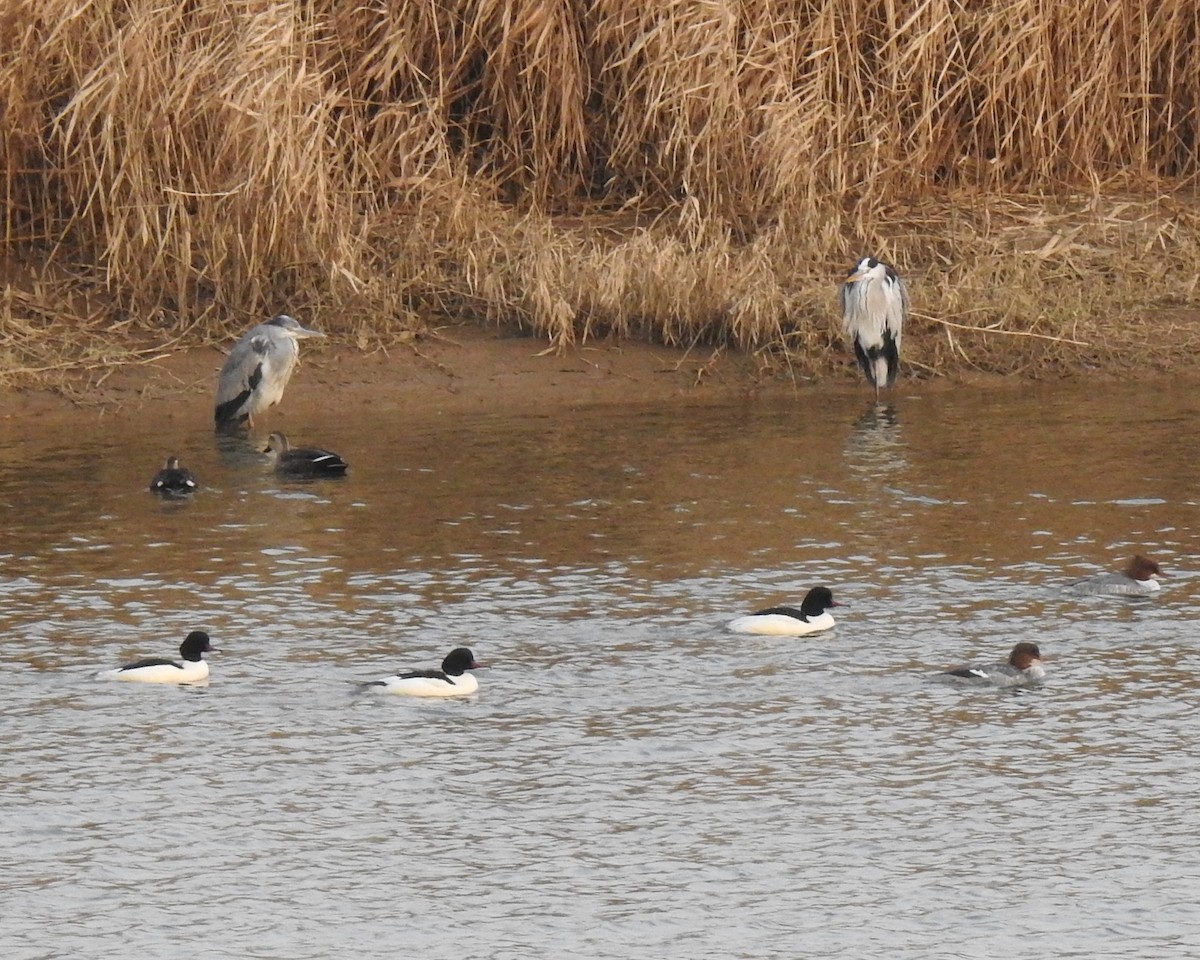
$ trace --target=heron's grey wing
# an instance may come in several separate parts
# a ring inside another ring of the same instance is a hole
[[[255,335],[243,339],[234,346],[222,369],[219,380],[216,412],[215,416],[218,423],[226,423],[243,417],[245,407],[262,380],[264,360],[272,347],[267,336]]]
[[[898,347],[901,337],[904,323],[909,311],[909,299],[906,285],[901,278],[897,276],[891,292],[887,299],[885,325]]]

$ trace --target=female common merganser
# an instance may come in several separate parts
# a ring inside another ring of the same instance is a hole
[[[198,487],[195,477],[190,470],[180,466],[180,462],[178,456],[169,456],[166,460],[164,466],[154,477],[149,487],[151,491],[166,497],[180,497],[193,493]]]
[[[808,591],[799,609],[787,606],[772,607],[752,614],[736,618],[727,625],[728,630],[735,633],[781,636],[801,636],[831,629],[836,623],[826,609],[843,605],[834,601],[830,590],[825,587],[814,587]]]
[[[1063,591],[1077,595],[1107,595],[1144,596],[1158,591],[1160,587],[1157,578],[1163,575],[1157,563],[1141,554],[1134,556],[1127,566],[1119,573],[1100,574],[1078,580],[1066,586]]]
[[[1020,642],[1015,645],[1007,661],[993,664],[963,666],[943,671],[943,676],[958,677],[1002,687],[1034,684],[1042,679],[1045,673],[1039,648],[1034,642]]]
[[[163,658],[145,658],[112,670],[101,673],[99,677],[146,683],[189,684],[206,680],[209,676],[209,664],[202,659],[203,653],[221,652],[211,645],[209,635],[202,631],[193,631],[187,635],[180,647],[181,662]]]
[[[473,652],[464,646],[452,650],[442,661],[440,670],[419,670],[402,673],[381,679],[360,684],[361,689],[380,688],[382,692],[419,697],[452,697],[465,696],[475,693],[478,689],[477,678],[466,672],[486,666],[475,660]]]
[[[349,466],[338,454],[319,448],[291,448],[288,438],[283,433],[273,432],[269,437],[265,451],[277,475],[298,479],[313,479],[322,477],[343,476]]]

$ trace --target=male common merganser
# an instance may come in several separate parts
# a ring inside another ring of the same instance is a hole
[[[773,607],[734,619],[727,626],[728,630],[736,633],[779,636],[801,636],[827,630],[835,625],[834,618],[825,610],[842,605],[834,601],[830,590],[825,587],[814,587],[808,591],[799,609],[787,606]]]
[[[174,684],[192,684],[209,678],[209,665],[202,657],[203,653],[221,652],[211,645],[209,634],[202,631],[190,632],[179,647],[182,662],[164,658],[145,658],[99,674],[100,678],[149,683]]]
[[[1019,642],[1013,648],[1007,661],[991,664],[962,666],[943,671],[943,676],[957,677],[1002,687],[1034,684],[1042,679],[1045,673],[1039,648],[1034,642]]]
[[[349,466],[338,454],[319,448],[291,448],[287,436],[278,432],[272,432],[269,437],[265,451],[276,473],[281,476],[296,479],[313,479],[322,477],[343,476]]]
[[[478,691],[478,680],[467,671],[481,668],[485,666],[475,660],[473,652],[463,646],[452,650],[444,659],[439,670],[419,670],[407,672],[359,684],[362,689],[379,688],[381,692],[418,697],[452,697],[467,696]]]
[[[163,468],[156,473],[149,487],[150,491],[166,497],[180,497],[193,493],[198,487],[197,482],[191,471],[181,466],[178,456],[169,456],[166,460]]]
[[[1158,591],[1160,587],[1157,578],[1163,575],[1157,563],[1143,555],[1139,554],[1133,557],[1129,563],[1121,572],[1100,574],[1080,579],[1064,587],[1064,592],[1076,595],[1105,595],[1144,596]]]

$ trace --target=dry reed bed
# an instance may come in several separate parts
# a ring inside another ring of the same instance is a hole
[[[4,194],[0,369],[29,371],[113,361],[118,343],[159,346],[227,336],[285,305],[358,343],[386,340],[450,314],[523,325],[557,344],[608,334],[756,348],[807,374],[845,363],[832,308],[835,279],[864,251],[890,257],[911,277],[917,312],[905,350],[915,369],[1047,372],[1126,363],[1165,365],[1194,336],[1187,312],[1196,304],[1198,132],[1200,9],[1194,2],[927,2],[599,0],[595,3],[281,0],[14,0],[0,16],[0,187]]]

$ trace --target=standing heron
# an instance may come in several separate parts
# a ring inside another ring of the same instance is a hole
[[[908,292],[903,281],[891,266],[871,257],[865,257],[852,269],[840,289],[840,301],[843,317],[843,329],[852,338],[858,363],[869,382],[875,387],[877,399],[882,386],[892,386],[898,374],[899,354],[903,326],[909,307]]]
[[[299,359],[298,339],[325,336],[322,332],[304,327],[290,315],[280,315],[267,322],[254,327],[238,341],[228,355],[220,373],[215,410],[215,423],[218,430],[235,429],[246,423],[253,427],[253,417],[279,401]]]

